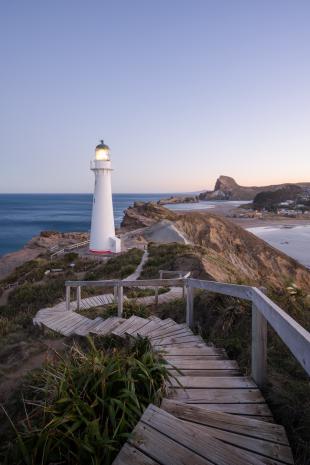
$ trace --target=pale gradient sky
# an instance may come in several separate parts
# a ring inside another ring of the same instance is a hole
[[[112,150],[114,192],[154,192],[197,191],[212,187],[219,174],[232,175],[240,184],[251,185],[310,180],[310,0],[304,0],[87,0],[1,0],[0,5],[0,158],[0,192],[91,192],[93,187],[93,176],[89,169],[89,162],[97,141],[102,137]]]

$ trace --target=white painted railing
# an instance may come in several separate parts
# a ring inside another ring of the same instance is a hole
[[[50,258],[51,260],[55,257],[59,255],[61,255],[68,251],[70,251],[80,247],[82,247],[89,244],[90,242],[91,241],[87,240],[85,241],[84,241],[70,245],[67,246],[51,254]],[[51,249],[50,250],[51,252]]]
[[[118,312],[119,317],[123,312],[123,287],[154,287],[158,290],[162,286],[174,287],[179,286],[185,286],[187,303],[186,308],[186,322],[189,327],[193,327],[194,319],[194,293],[195,289],[211,292],[243,299],[252,302],[252,336],[251,359],[252,377],[259,387],[264,385],[267,378],[267,323],[271,326],[308,374],[310,375],[310,333],[306,330],[270,299],[259,289],[255,287],[222,283],[184,277],[177,279],[166,279],[123,281],[119,280],[81,281],[66,281],[66,297],[67,309],[70,309],[71,286],[77,288],[77,300],[79,309],[82,286],[92,286],[105,288],[114,287],[114,296],[117,296]]]

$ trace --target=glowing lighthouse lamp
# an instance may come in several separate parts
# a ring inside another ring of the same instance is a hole
[[[95,184],[93,200],[90,241],[90,252],[98,254],[111,253],[117,253],[121,251],[121,240],[115,236],[115,231],[112,199],[111,180],[111,172],[110,149],[102,140],[95,150],[95,159],[91,161],[91,169],[95,175]]]

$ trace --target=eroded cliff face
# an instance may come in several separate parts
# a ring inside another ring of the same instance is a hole
[[[195,246],[206,273],[216,280],[224,282],[241,283],[278,288],[286,287],[293,282],[299,287],[310,292],[310,271],[293,259],[270,246],[265,242],[225,218],[209,213],[191,213],[181,214],[173,213],[162,207],[154,209],[153,204],[145,203],[137,207],[133,207],[126,212],[125,219],[129,216],[132,229],[154,224],[167,217],[187,240],[191,244]]]
[[[210,214],[193,213],[186,215],[182,215],[176,222],[176,226],[181,229],[192,243],[203,247],[202,257],[206,271],[219,281],[243,282],[254,285],[279,288],[285,287],[293,282],[300,288],[310,291],[310,271],[293,259],[269,245],[254,235],[224,218]]]

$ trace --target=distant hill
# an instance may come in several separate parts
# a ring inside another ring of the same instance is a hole
[[[303,188],[310,188],[310,183],[299,183],[291,184],[287,183],[275,185],[263,186],[242,186],[238,185],[236,181],[232,178],[227,176],[220,176],[217,180],[213,191],[209,191],[203,192],[199,195],[200,200],[253,200],[258,193],[263,192],[272,192],[277,190],[283,188],[294,185]]]
[[[253,207],[256,209],[260,209],[264,208],[269,209],[276,206],[282,202],[290,200],[295,201],[304,191],[299,185],[291,184],[284,187],[282,187],[274,191],[267,191],[261,192],[256,195],[253,200]]]

